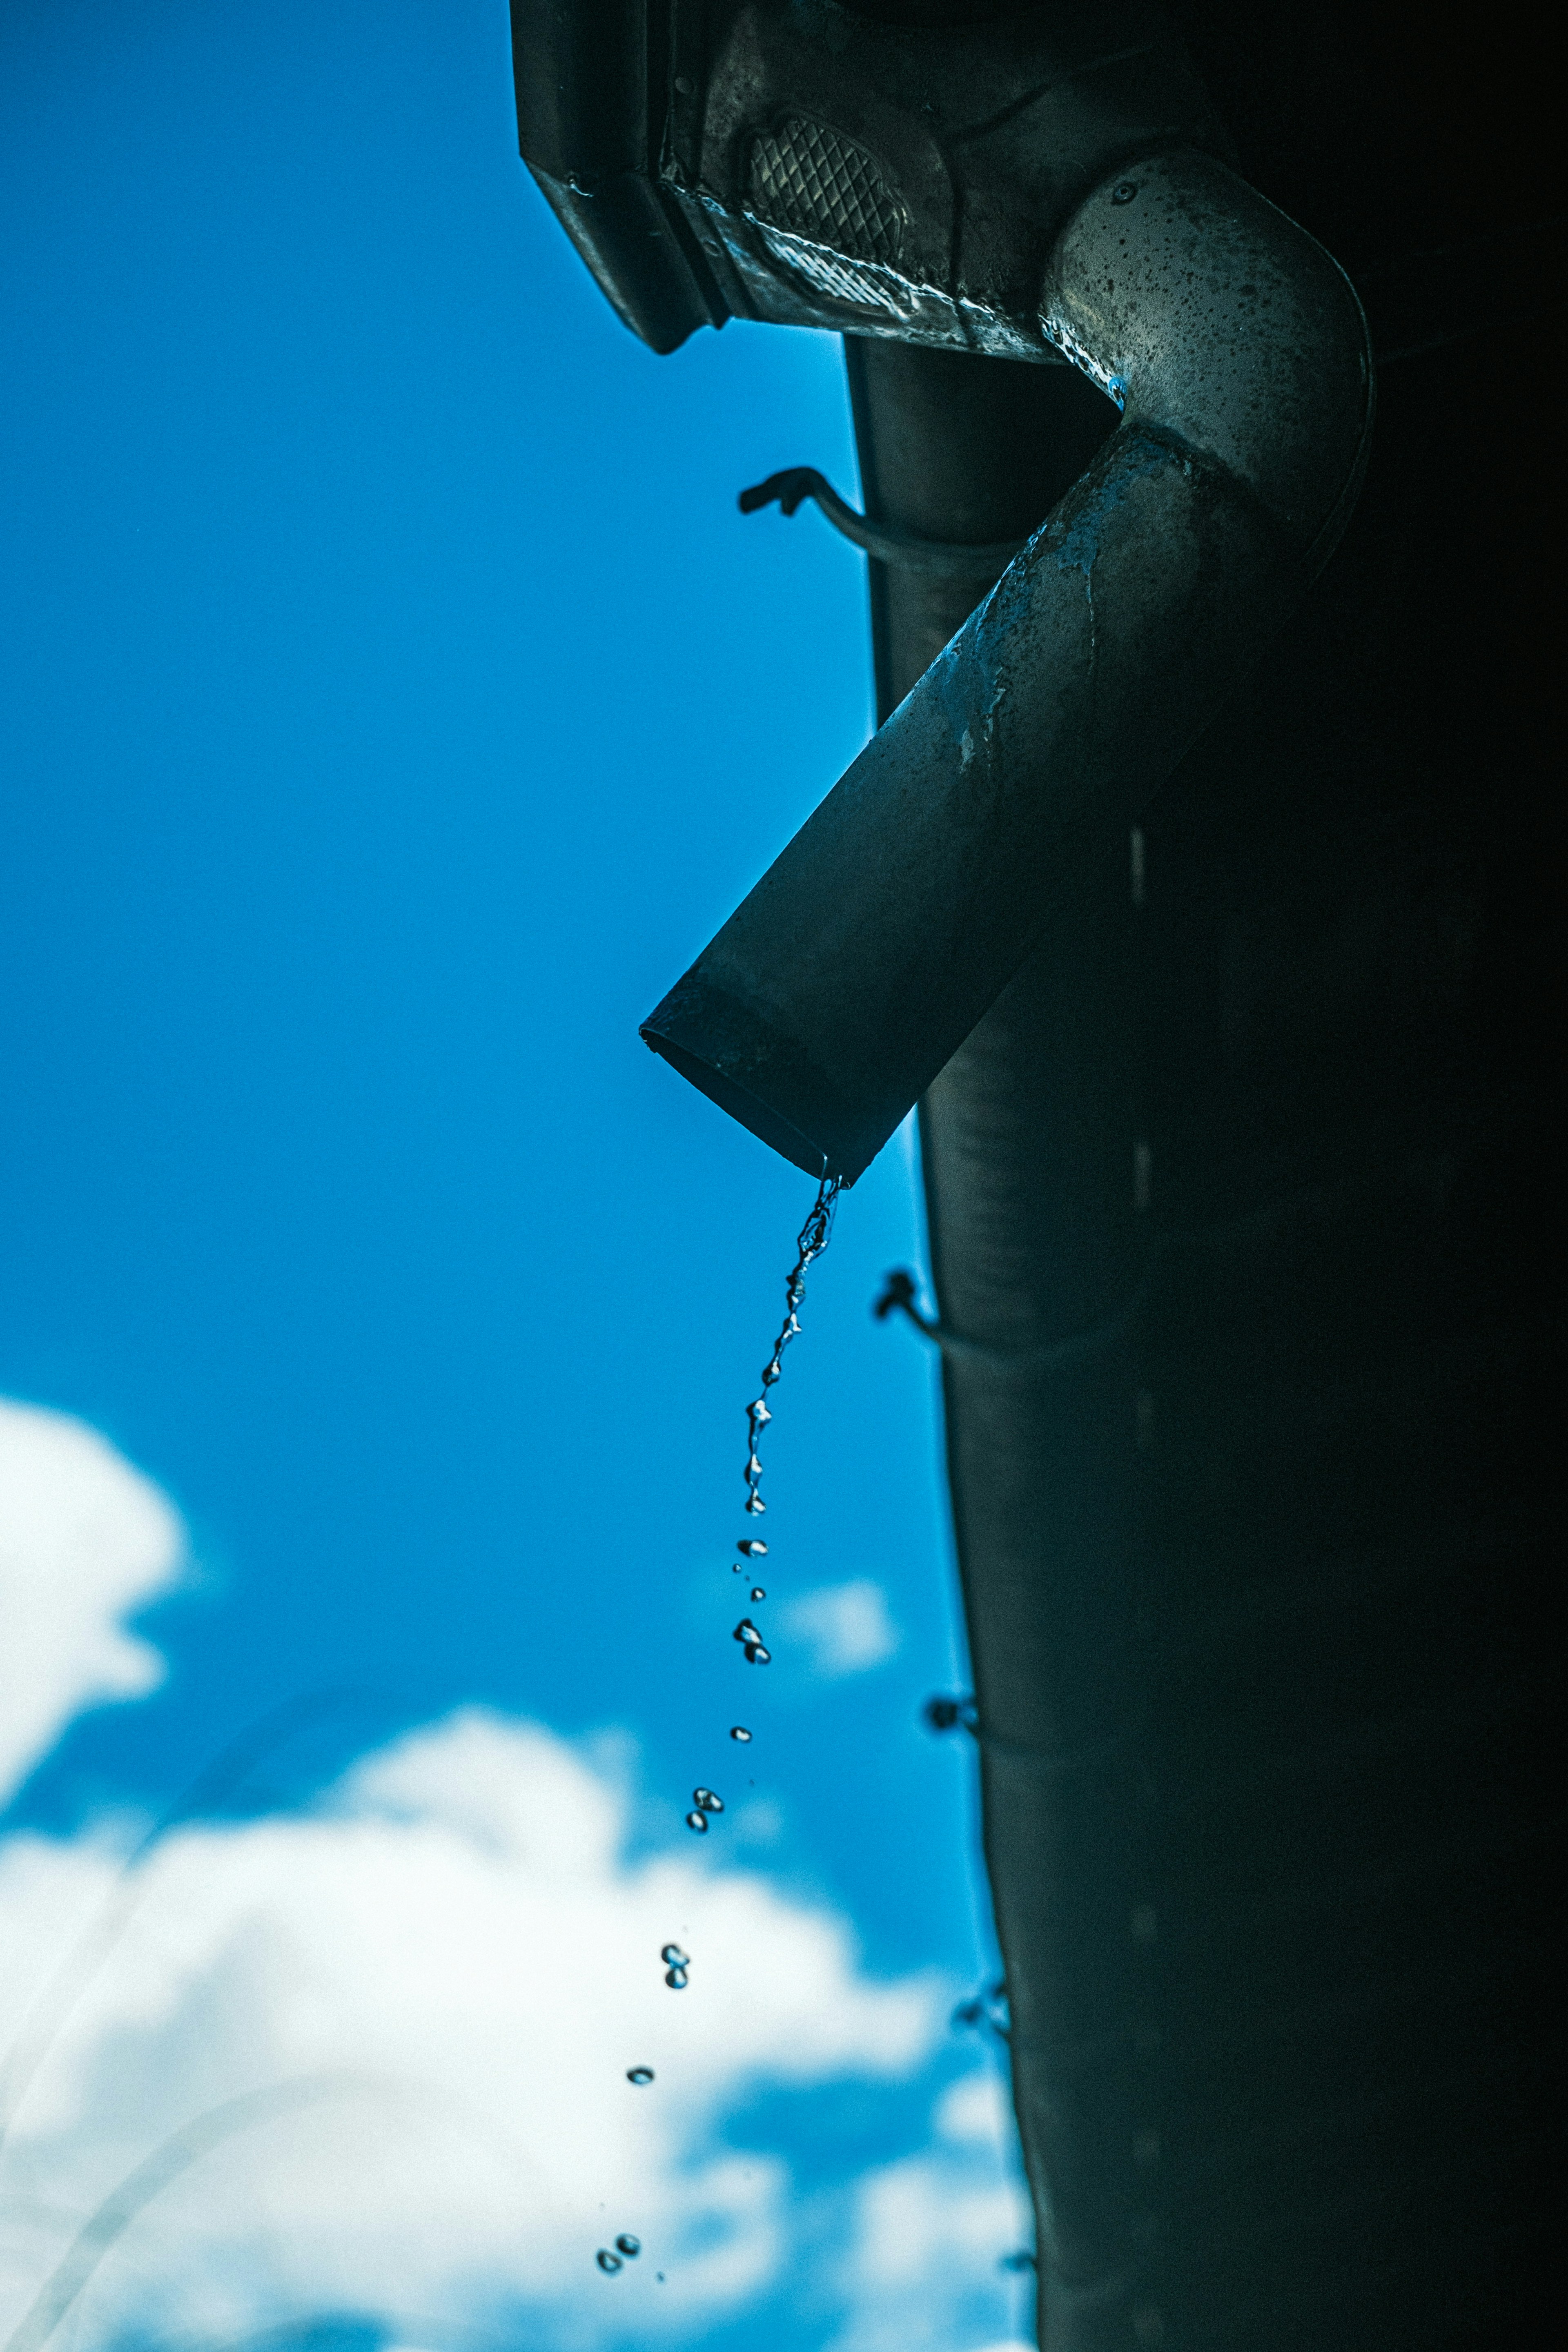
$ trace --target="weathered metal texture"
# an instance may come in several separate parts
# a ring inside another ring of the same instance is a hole
[[[1293,608],[1337,541],[1359,484],[1373,408],[1370,352],[1354,291],[1321,249],[1210,156],[1184,150],[1135,163],[1089,194],[1058,237],[1038,303],[1043,331],[1124,409],[1123,425],[644,1028],[647,1042],[797,1164],[854,1181],[1018,968],[1051,908],[1076,887],[1085,841],[1098,825],[1135,814]]]
[[[521,153],[624,321],[658,351],[670,350],[699,326],[737,315],[991,350],[1044,352],[1037,291],[1058,233],[1086,194],[1123,158],[1194,142],[1227,152],[1218,119],[1164,12],[1148,0],[1067,0],[1020,11],[982,6],[852,11],[825,0],[511,0]]]
[[[1033,358],[1045,354],[1038,293],[1059,233],[1091,189],[1126,160],[1194,142],[1226,152],[1219,121],[1163,10],[1142,0],[1068,0],[973,22],[905,25],[829,5],[794,7],[756,0],[716,10],[685,45],[678,0],[675,48],[689,60],[673,89],[661,177],[735,311],[746,316]]]
[[[1506,388],[1426,360],[1393,373],[1364,499],[1335,562],[1132,834],[1110,814],[1030,959],[927,1093],[921,1133],[941,1321],[950,1470],[982,1738],[986,1858],[1011,1994],[1015,2097],[1037,2211],[1041,2341],[1049,2352],[1500,2352],[1552,2337],[1562,2012],[1549,1931],[1561,1750],[1554,1423],[1563,1384],[1551,1076],[1562,1063],[1548,619],[1531,585],[1548,562],[1561,463],[1509,438]],[[858,343],[850,352],[868,509],[882,523],[942,539],[1016,530],[1081,462],[1097,419],[1026,370]],[[984,583],[910,582],[873,566],[881,708],[892,709]]]
[[[671,352],[700,325],[724,323],[728,309],[675,204],[660,187],[657,167],[668,107],[668,18],[643,0],[513,0],[510,18],[520,151],[542,192],[622,320],[657,352]]]

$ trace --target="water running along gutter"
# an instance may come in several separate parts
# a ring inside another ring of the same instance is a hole
[[[643,1028],[647,1043],[763,1140],[811,1173],[857,1178],[1020,968],[1073,881],[1088,842],[1135,817],[1292,612],[1338,542],[1360,489],[1373,415],[1373,369],[1365,322],[1354,289],[1323,248],[1213,155],[1189,147],[1124,163],[1078,205],[1052,249],[1039,311],[1045,340],[1116,401],[1123,420],[1095,460]]]

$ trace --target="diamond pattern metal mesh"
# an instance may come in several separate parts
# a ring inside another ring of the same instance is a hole
[[[842,259],[823,247],[759,222],[759,232],[767,251],[814,292],[859,308],[885,311],[899,319],[909,314],[913,289],[894,270],[875,263],[857,264]]]
[[[861,149],[822,126],[796,117],[757,137],[751,157],[750,187],[754,211],[779,226],[846,255],[887,264],[897,259],[902,237],[903,216],[873,160]]]

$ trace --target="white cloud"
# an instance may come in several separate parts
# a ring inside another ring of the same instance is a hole
[[[181,1566],[184,1545],[179,1519],[163,1495],[94,1431],[75,1420],[35,1407],[0,1399],[0,1804],[8,1799],[76,1714],[97,1702],[142,1696],[162,1679],[164,1663],[153,1646],[125,1632],[121,1620],[170,1586]]]
[[[971,2076],[952,2086],[940,2102],[933,2121],[950,2145],[873,2169],[857,2185],[854,2242],[842,2282],[848,2315],[832,2352],[952,2352],[955,2346],[988,2345],[993,2352],[1009,2352],[996,2341],[998,2320],[1009,2306],[1020,2318],[1033,2294],[1033,2274],[1004,2273],[1000,2258],[1033,2242],[1028,2200],[1007,2143],[995,2136],[1006,2111],[997,2081]]]
[[[860,2231],[856,2261],[861,2279],[876,2291],[878,2335],[887,2332],[891,2316],[885,2291],[892,2289],[924,2299],[933,2285],[952,2281],[955,2264],[989,2274],[997,2267],[997,2242],[1027,2243],[1027,2216],[1018,2189],[1005,2180],[969,2181],[962,2166],[934,2157],[917,2156],[879,2169],[860,2187]]]
[[[883,1663],[898,1650],[900,1635],[890,1617],[881,1586],[863,1579],[805,1594],[782,1612],[785,1633],[809,1644],[816,1671],[826,1676],[837,1677],[860,1673]]]
[[[633,1855],[635,1752],[624,1735],[574,1747],[541,1727],[469,1709],[364,1758],[309,1811],[175,1828],[126,1876],[109,1832],[0,1840],[0,2014],[37,2055],[28,2022],[95,1921],[120,1924],[22,2093],[0,2159],[0,2340],[14,2327],[106,2196],[195,2122],[199,2137],[105,2253],[50,2352],[99,2352],[142,2335],[189,2351],[324,2313],[375,2321],[412,2352],[465,2352],[524,2337],[539,2352],[689,2344],[781,2292],[810,2337],[849,2352],[1002,2352],[1021,2296],[997,2258],[1026,2239],[1000,2079],[974,2071],[941,2093],[925,2149],[830,2188],[797,2189],[777,2150],[737,2120],[758,2092],[847,2079],[905,2082],[933,2057],[954,1989],[931,1974],[878,1981],[861,1969],[847,1921],[741,1864],[740,1839]],[[122,1630],[125,1612],[165,1587],[182,1558],[179,1521],[160,1495],[89,1429],[29,1407],[0,1406],[0,1485],[8,1503],[4,1592],[15,1626],[0,1700],[10,1705],[8,1769],[25,1772],[77,1707],[149,1687],[162,1661]],[[795,1604],[826,1672],[858,1671],[897,1643],[878,1586],[860,1582]],[[659,1947],[674,1939],[692,1956],[688,1990],[667,1989]],[[594,2252],[631,2231],[644,2252],[606,2278]],[[766,1799],[731,1818],[766,1841]],[[647,2088],[626,2081],[631,2065],[656,2070]]]
[[[41,2218],[5,2245],[1,2289],[14,2322],[79,2219],[160,2141],[218,2103],[274,2085],[329,2080],[322,2095],[235,2133],[163,2189],[107,2260],[83,2301],[84,2342],[154,2321],[160,2336],[239,2332],[316,2308],[493,2321],[524,2311],[534,2342],[585,2347],[627,2335],[687,2336],[742,2305],[779,2272],[790,2232],[789,2179],[776,2156],[724,2145],[723,2116],[752,2086],[908,2075],[932,2048],[948,1990],[930,1978],[878,1983],[860,1973],[846,1923],[709,1855],[624,1856],[628,1794],[546,1730],[470,1711],[364,1760],[313,1814],[178,1830],[148,1857],[145,1900],[24,2102],[5,2158],[11,2193]],[[15,1836],[0,1852],[0,1943],[10,1947],[0,2005],[12,2017],[115,1876],[115,1855],[89,1843]],[[594,2269],[595,2250],[622,2230],[638,2235],[646,2252],[612,2280]],[[674,1938],[692,1956],[689,1990],[667,1990],[658,1951]],[[634,2089],[626,2067],[653,2065],[655,2084]]]
[[[1013,2147],[1013,2124],[1008,2086],[994,2065],[975,2070],[951,2084],[938,2103],[932,2121],[939,2137],[956,2143],[986,2147],[1005,2156]]]

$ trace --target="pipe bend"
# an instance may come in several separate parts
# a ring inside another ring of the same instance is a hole
[[[1348,520],[1364,466],[1374,401],[1370,344],[1354,289],[1317,243],[1208,154],[1176,149],[1122,168],[1079,205],[1052,249],[1039,319],[1047,337],[1122,404],[1123,424],[643,1029],[644,1039],[757,1134],[803,1167],[854,1181],[1017,971],[1084,860],[1136,815],[1299,603]]]
[[[1353,505],[1366,461],[1374,403],[1372,344],[1361,302],[1344,272],[1314,239],[1214,156],[1191,149],[1154,154],[1121,170],[1090,194],[1068,223],[1051,255],[1041,313],[1047,337],[1117,403],[1127,424],[1171,437],[1226,469],[1305,551],[1314,570],[1329,558]]]

